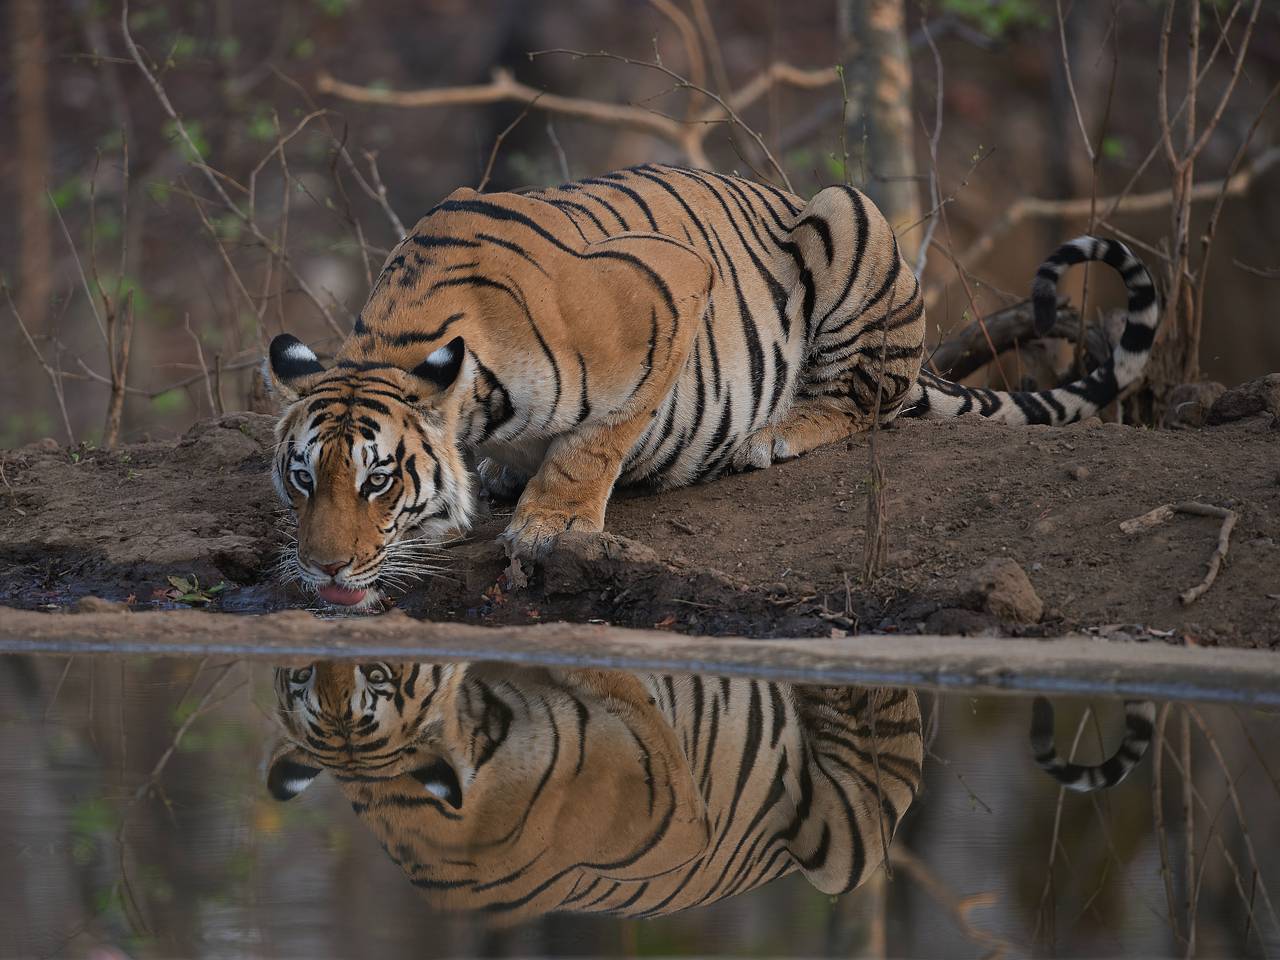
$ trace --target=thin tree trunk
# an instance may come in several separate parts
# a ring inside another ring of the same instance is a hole
[[[850,170],[897,233],[917,222],[921,218],[920,193],[914,150],[915,123],[912,110],[912,80],[903,0],[839,0],[838,23],[843,39],[852,49],[853,58],[850,73],[853,80],[848,134],[851,147],[859,145],[866,170]],[[914,261],[919,230],[898,239],[905,257]]]

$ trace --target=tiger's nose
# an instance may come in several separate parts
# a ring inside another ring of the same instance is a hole
[[[339,571],[349,564],[347,562],[338,562],[340,563],[324,564],[320,564],[319,566],[321,570],[332,577],[336,576]]]

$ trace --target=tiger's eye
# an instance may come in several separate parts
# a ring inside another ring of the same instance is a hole
[[[389,672],[382,666],[375,663],[370,665],[366,665],[361,668],[365,676],[366,680],[370,683],[377,684],[387,682],[390,678]]]
[[[290,677],[290,682],[296,684],[302,684],[307,682],[310,678],[313,671],[311,666],[297,669],[291,672]]]

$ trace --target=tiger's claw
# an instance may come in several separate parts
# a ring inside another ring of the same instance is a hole
[[[549,509],[545,510],[518,510],[507,529],[498,537],[510,558],[533,561],[541,561],[551,552],[560,535],[571,530],[590,532],[600,532],[604,527],[578,515]]]

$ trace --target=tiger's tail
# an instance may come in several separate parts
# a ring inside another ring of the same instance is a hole
[[[1154,702],[1130,700],[1125,702],[1126,731],[1120,746],[1109,758],[1097,765],[1081,765],[1062,760],[1058,755],[1054,742],[1054,709],[1047,699],[1037,696],[1033,703],[1030,739],[1036,763],[1068,789],[1078,792],[1088,792],[1114,786],[1122,781],[1142,759],[1152,739],[1156,708]]]
[[[1035,331],[1042,336],[1052,328],[1056,314],[1058,281],[1068,267],[1088,261],[1102,261],[1115,269],[1123,279],[1128,292],[1128,314],[1121,338],[1110,359],[1085,377],[1050,390],[1027,392],[1006,392],[962,386],[922,370],[903,407],[900,416],[927,419],[945,419],[973,413],[1004,423],[1062,425],[1090,416],[1111,403],[1121,391],[1141,378],[1153,344],[1160,313],[1156,290],[1147,268],[1122,242],[1085,235],[1064,244],[1038,268],[1032,289]]]

